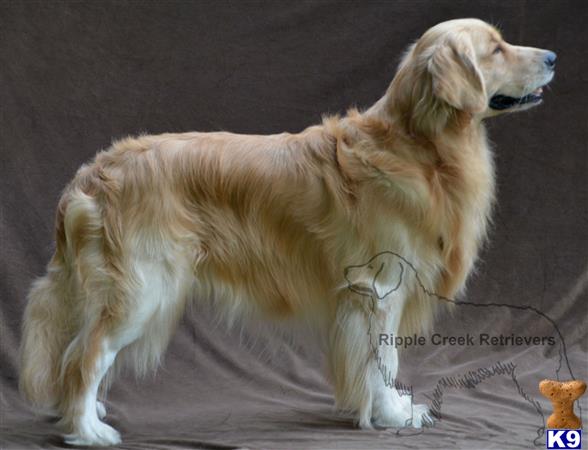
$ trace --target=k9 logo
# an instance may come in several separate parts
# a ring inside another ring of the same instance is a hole
[[[582,449],[581,441],[582,429],[575,430],[554,429],[546,429],[546,443],[547,449]]]

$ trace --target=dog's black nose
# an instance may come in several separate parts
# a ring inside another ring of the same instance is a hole
[[[546,56],[544,60],[545,63],[548,68],[553,69],[555,66],[556,59],[557,57],[556,53],[549,51],[548,51]]]

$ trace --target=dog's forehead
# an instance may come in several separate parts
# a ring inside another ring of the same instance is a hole
[[[483,27],[481,26],[474,29],[470,32],[472,42],[476,48],[482,47],[485,48],[489,45],[495,45],[504,41],[501,34],[497,29],[490,25],[484,23]]]
[[[485,53],[488,46],[494,43],[497,44],[503,40],[500,31],[493,26],[479,19],[455,19],[438,24],[426,31],[417,43],[418,49],[422,50],[428,47],[436,45],[440,40],[444,40],[449,33],[453,33],[467,35],[470,39],[476,51]]]

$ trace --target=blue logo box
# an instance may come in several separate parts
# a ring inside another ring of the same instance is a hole
[[[582,429],[546,429],[546,449],[581,449],[582,447],[581,441],[582,433]]]

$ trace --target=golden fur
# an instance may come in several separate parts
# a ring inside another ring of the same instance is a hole
[[[300,133],[265,136],[238,135],[224,132],[169,134],[122,139],[80,169],[63,194],[56,216],[56,250],[45,275],[33,285],[25,315],[22,352],[21,387],[26,396],[37,404],[53,406],[62,416],[71,443],[106,445],[118,442],[118,434],[89,411],[88,403],[114,359],[127,361],[140,372],[156,365],[188,298],[213,297],[218,308],[231,318],[256,313],[269,318],[303,317],[329,333],[329,358],[338,406],[357,412],[360,425],[369,427],[374,419],[385,426],[396,425],[390,405],[381,404],[366,340],[367,306],[346,287],[343,268],[366,261],[382,250],[394,251],[412,262],[431,291],[450,298],[462,291],[486,234],[494,193],[494,169],[482,119],[496,113],[488,108],[489,96],[498,92],[521,97],[549,81],[538,66],[544,51],[512,46],[504,42],[496,30],[483,22],[467,19],[443,23],[428,31],[406,54],[385,96],[367,111],[350,110],[345,117],[329,117]],[[400,309],[382,307],[376,314],[376,325],[382,328],[392,323],[406,334],[430,328],[436,305],[417,288],[404,292]],[[409,419],[414,427],[423,423],[414,414]],[[499,59],[493,45],[504,47]],[[398,358],[390,354],[392,367]]]

